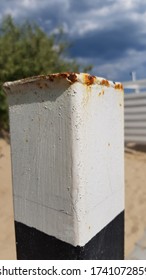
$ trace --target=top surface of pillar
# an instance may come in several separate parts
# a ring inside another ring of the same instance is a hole
[[[35,76],[26,78],[20,80],[14,81],[5,82],[3,86],[4,91],[8,92],[6,93],[11,93],[11,90],[16,87],[20,86],[24,86],[30,84],[37,83],[38,87],[42,88],[43,84],[47,87],[48,82],[50,82],[52,83],[56,81],[63,80],[67,81],[69,84],[70,85],[71,85],[78,82],[79,83],[83,84],[83,85],[91,87],[93,85],[97,85],[107,87],[111,87],[115,89],[122,90],[123,92],[123,87],[121,83],[117,82],[113,82],[101,77],[94,76],[86,73],[79,73],[69,72],[65,72],[63,73],[59,73],[44,75]]]

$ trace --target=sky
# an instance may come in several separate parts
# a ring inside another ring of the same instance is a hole
[[[21,23],[26,20],[33,21],[40,25],[43,30],[49,34],[52,32],[57,32],[59,26],[62,26],[68,40],[72,45],[68,52],[68,56],[75,59],[84,65],[93,64],[93,69],[89,72],[94,75],[116,81],[124,81],[131,80],[131,72],[134,71],[137,79],[142,79],[146,78],[146,0],[63,0],[0,0],[0,20],[6,15],[11,14],[17,23]]]

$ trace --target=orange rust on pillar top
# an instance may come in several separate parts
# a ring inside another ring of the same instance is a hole
[[[117,90],[122,90],[123,92],[123,86],[121,83],[117,83],[106,80],[106,79],[90,75],[91,74],[84,73],[64,72],[62,73],[57,73],[45,75],[35,76],[12,82],[6,82],[3,87],[4,89],[9,87],[9,89],[11,88],[11,84],[16,85],[22,85],[28,83],[32,83],[36,82],[36,83],[40,89],[41,88],[48,87],[49,86],[47,82],[48,79],[50,82],[54,82],[57,79],[64,79],[70,83],[71,84],[78,82],[83,84],[89,87],[89,90],[91,85],[97,85],[109,87],[112,87]],[[103,91],[102,94],[104,93]]]
[[[88,86],[89,86],[95,83],[96,77],[94,76],[90,76],[92,75],[85,74],[84,77],[84,83]]]
[[[123,90],[123,85],[120,83],[116,83],[114,87],[116,89]]]
[[[72,83],[74,83],[78,81],[78,75],[80,75],[79,73],[69,72],[65,72],[63,73],[59,73],[48,75],[48,77],[50,81],[54,81],[55,78],[62,78],[66,79]],[[83,80],[85,85],[89,86],[95,83],[96,81],[96,77],[94,76],[92,76],[88,74],[83,74]]]
[[[69,73],[67,72],[62,72],[64,73],[60,73],[56,74],[56,77],[62,78],[66,79],[68,77]]]
[[[109,81],[104,79],[99,83],[102,85],[109,87],[110,85]]]
[[[65,78],[66,79],[68,75],[69,74],[65,72],[63,73],[50,74],[47,76],[45,76],[49,78],[48,79],[52,82],[53,82],[55,78]]]
[[[68,79],[69,80],[73,83],[77,81],[77,75],[74,73],[69,73],[69,76],[67,77]]]
[[[53,82],[55,78],[63,78],[68,80],[72,83],[73,83],[77,81],[77,77],[76,73],[66,72],[62,72],[64,73],[60,73],[52,74],[48,75],[49,80]]]
[[[52,75],[48,75],[49,81],[53,82],[54,80],[54,76]]]

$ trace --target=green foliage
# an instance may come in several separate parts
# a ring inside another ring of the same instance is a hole
[[[0,129],[8,129],[8,115],[7,104],[5,96],[1,89],[2,85],[5,81],[11,81],[27,77],[36,75],[45,74],[68,71],[73,72],[79,72],[79,65],[74,61],[70,61],[65,58],[66,53],[69,46],[63,39],[63,34],[61,29],[59,34],[56,38],[55,35],[48,36],[38,25],[32,24],[26,22],[20,26],[15,24],[11,16],[7,16],[2,20],[0,28]],[[90,69],[90,65],[86,70]]]
[[[6,100],[6,98],[2,90],[0,90],[0,131],[1,129],[8,130],[9,126],[8,125],[8,106]]]

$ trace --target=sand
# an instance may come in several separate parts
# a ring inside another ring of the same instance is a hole
[[[133,150],[125,154],[125,206],[126,204],[125,211],[125,255],[128,256],[134,248],[135,245],[138,241],[143,235],[146,228],[146,150],[146,146],[141,148],[141,150],[145,150],[144,152],[137,151]]]
[[[125,203],[126,207],[125,212],[125,257],[127,257],[131,252],[133,250],[136,243],[142,236],[146,227],[146,184],[145,180],[146,176],[146,152],[136,151],[132,149],[125,151]],[[11,174],[10,146],[4,139],[0,139],[0,260],[7,259],[16,259],[15,246],[14,228],[13,221],[12,189]]]
[[[11,260],[16,258],[15,249],[14,227],[13,222],[13,214],[12,195],[12,191],[11,172],[11,168],[10,151],[10,147],[6,141],[1,139],[0,140],[0,260],[5,259],[9,259]]]

